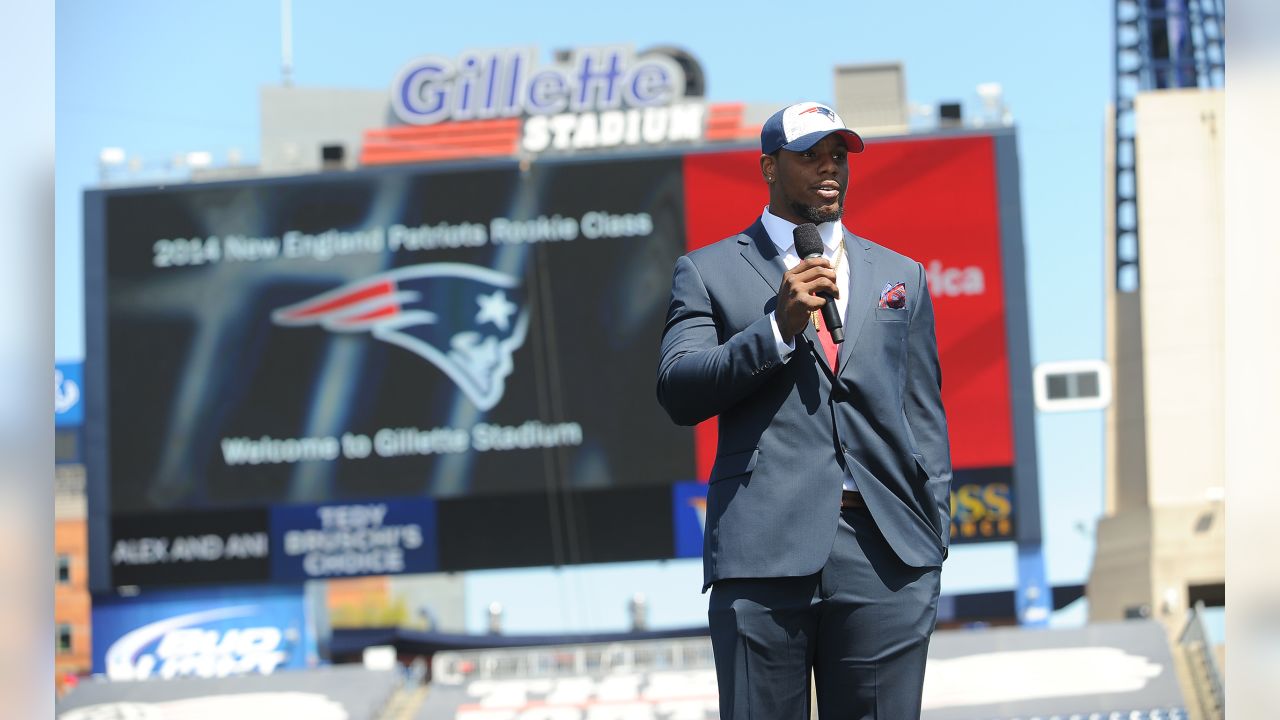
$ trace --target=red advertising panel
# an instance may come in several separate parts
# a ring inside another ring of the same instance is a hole
[[[957,471],[1012,466],[1014,460],[994,141],[986,136],[870,142],[864,153],[850,156],[850,185],[846,196],[844,223],[851,231],[923,263],[936,312],[936,329],[943,375],[943,396],[949,423],[953,464]],[[759,167],[759,152],[747,151],[686,155],[684,165],[687,248],[692,250],[744,230],[760,213],[769,200]],[[705,480],[715,453],[714,419],[697,428],[698,475]]]

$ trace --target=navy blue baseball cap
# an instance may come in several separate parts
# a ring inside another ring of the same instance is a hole
[[[863,151],[865,143],[856,132],[846,127],[838,115],[830,107],[814,102],[802,102],[787,107],[771,116],[764,124],[761,131],[761,148],[763,153],[770,154],[780,149],[798,152],[807,150],[831,133],[839,133],[844,140],[848,151],[855,153]]]

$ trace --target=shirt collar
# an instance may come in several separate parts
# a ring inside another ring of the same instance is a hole
[[[761,216],[761,220],[771,240],[775,245],[781,255],[785,255],[793,246],[793,232],[796,224],[774,215],[766,204]],[[841,238],[840,223],[835,221],[818,224],[817,228],[828,253],[834,253],[839,244]]]

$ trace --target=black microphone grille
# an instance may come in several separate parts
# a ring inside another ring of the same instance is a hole
[[[815,255],[819,256],[823,255],[823,243],[819,231],[814,223],[805,223],[796,226],[793,231],[793,240],[797,256],[803,260]]]

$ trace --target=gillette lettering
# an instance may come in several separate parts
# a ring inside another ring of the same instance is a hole
[[[986,289],[985,278],[982,268],[977,266],[953,267],[945,267],[940,260],[934,259],[925,265],[930,294],[939,297],[953,297],[983,295]]]
[[[210,678],[256,673],[270,674],[289,658],[283,646],[284,637],[279,627],[265,626],[219,629],[198,627],[259,613],[257,606],[236,606],[181,615],[150,624],[127,633],[109,647],[105,655],[107,675],[112,680],[142,680],[154,677],[165,679],[190,676]]]
[[[637,56],[626,46],[577,49],[560,57],[554,65],[534,66],[534,50],[526,48],[494,52],[464,53],[456,62],[439,56],[418,57],[397,75],[392,88],[392,109],[400,121],[413,125],[518,117],[525,117],[520,145],[524,152],[569,151],[701,140],[703,135],[706,108],[700,97],[682,103],[689,86],[684,64],[693,61],[685,56],[681,61],[661,50]]]
[[[618,46],[575,49],[566,62],[535,67],[532,47],[492,52],[467,52],[454,61],[440,56],[423,56],[407,64],[396,77],[392,89],[392,109],[404,123],[424,125],[450,120],[549,115],[595,109],[640,108],[665,105],[684,94],[687,82],[682,67],[671,57],[655,52],[636,57],[629,48]]]

